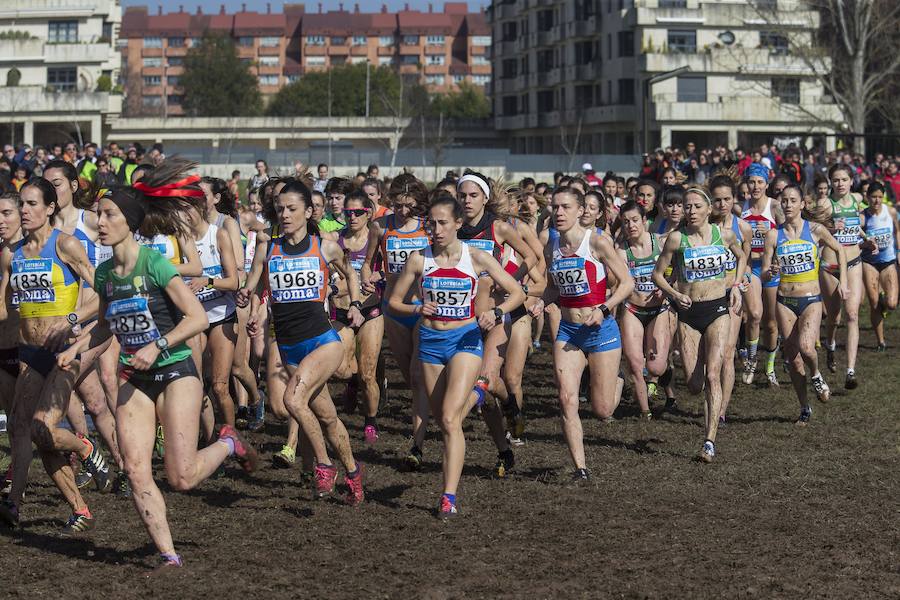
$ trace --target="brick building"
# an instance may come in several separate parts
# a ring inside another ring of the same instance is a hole
[[[303,4],[285,4],[282,13],[273,13],[269,3],[264,13],[246,11],[246,5],[237,13],[204,14],[199,8],[195,14],[182,11],[151,15],[146,7],[129,7],[123,16],[119,43],[123,54],[123,75],[131,114],[181,115],[183,96],[178,77],[183,73],[183,57],[191,46],[199,42],[205,31],[217,32],[234,38],[241,58],[249,62],[264,97],[272,95],[307,72],[325,70],[332,66],[368,62],[374,66],[393,66],[403,75],[416,75],[433,92],[449,91],[464,80],[485,88],[490,82],[491,29],[482,13],[471,13],[464,2],[449,2],[444,5],[443,12],[403,10],[392,14],[384,6],[379,13],[361,13],[357,4],[352,12],[341,7],[334,11],[308,13]]]

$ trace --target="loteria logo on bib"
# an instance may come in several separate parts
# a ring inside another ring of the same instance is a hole
[[[471,239],[467,240],[462,241],[469,246],[486,252],[492,255],[494,248],[495,244],[493,240],[487,239]]]

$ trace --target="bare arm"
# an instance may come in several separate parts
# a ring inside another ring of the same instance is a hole
[[[175,267],[181,277],[198,277],[203,275],[203,271],[201,259],[195,242],[191,237],[178,237],[176,238],[180,248],[182,256],[186,257],[186,261]]]
[[[403,270],[396,279],[392,287],[389,299],[389,306],[392,313],[403,316],[410,316],[416,314],[420,308],[418,305],[406,304],[404,301],[410,289],[422,272],[424,264],[424,259],[420,252],[417,251],[410,254],[406,262]]]
[[[604,303],[611,312],[631,295],[634,289],[634,281],[625,261],[617,252],[608,236],[594,233],[591,237],[591,246],[594,253],[606,266],[608,270],[612,272],[618,282],[614,293]]]
[[[241,241],[241,231],[238,222],[232,217],[226,216],[223,223],[225,229],[228,233],[230,237],[230,241],[233,249],[237,274],[239,282],[243,280],[244,272],[244,250]]]
[[[529,245],[512,225],[507,223],[498,221],[494,227],[495,234],[498,234],[498,242],[508,244],[522,258],[522,262],[516,271],[512,276],[516,281],[520,281],[533,270],[537,263],[537,257]]]
[[[239,286],[239,277],[232,244],[231,236],[225,227],[217,229],[217,244],[219,251],[222,269],[222,278],[212,280],[212,288],[223,291],[236,291]]]

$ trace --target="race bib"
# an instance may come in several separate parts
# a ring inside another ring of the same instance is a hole
[[[717,278],[724,273],[727,260],[726,248],[721,246],[686,247],[683,252],[684,276],[686,281],[690,283]]]
[[[779,245],[776,251],[779,267],[782,274],[787,275],[796,275],[809,272],[815,270],[816,251],[815,247],[808,242],[802,241],[790,241]]]
[[[749,222],[752,228],[751,251],[756,252],[763,252],[765,244],[765,239],[766,235],[771,228],[771,223],[767,220],[755,220]]]
[[[655,265],[651,263],[632,267],[630,269],[635,286],[634,288],[636,292],[649,294],[654,292],[658,289],[652,278],[652,274],[655,269]]]
[[[560,295],[566,297],[575,297],[589,294],[590,288],[585,267],[585,259],[581,257],[570,257],[557,259],[553,261],[550,272],[559,290]]]
[[[860,240],[861,222],[859,216],[849,216],[842,219],[844,225],[842,229],[836,231],[834,235],[835,239],[844,246],[849,246],[858,244]]]
[[[495,241],[488,239],[470,239],[468,240],[463,240],[464,243],[470,247],[479,249],[489,254],[493,255],[494,250],[495,246]]]
[[[52,275],[53,261],[49,258],[28,258],[12,261],[11,277],[10,281],[13,291],[18,292],[18,300],[22,303],[51,303],[56,301],[55,290],[52,284]]]
[[[472,318],[473,283],[470,279],[442,277],[424,277],[422,285],[424,302],[434,302],[437,306],[435,317],[458,320]]]
[[[273,302],[279,303],[286,302],[315,301],[319,300],[325,284],[319,258],[315,256],[288,258],[277,256],[270,259],[268,267],[269,273],[269,284]]]
[[[115,334],[126,353],[132,353],[161,337],[154,319],[149,309],[148,300],[142,297],[113,300],[108,305],[105,317],[109,325],[111,332]]]
[[[726,250],[727,255],[726,256],[725,269],[730,272],[735,271],[737,266],[737,258],[731,250],[728,247]]]
[[[876,228],[869,231],[868,234],[869,239],[873,240],[877,247],[879,252],[886,250],[893,246],[893,232],[891,228]]]
[[[403,269],[406,262],[410,254],[414,251],[421,250],[428,246],[428,238],[424,237],[406,238],[390,237],[385,240],[385,244],[387,255],[385,259],[387,266],[387,272],[392,273],[400,273]]]
[[[224,296],[224,292],[216,289],[210,284],[197,292],[196,296],[201,303],[208,302]],[[202,268],[204,275],[213,279],[218,279],[222,277],[222,268],[219,264],[215,266],[207,267]]]

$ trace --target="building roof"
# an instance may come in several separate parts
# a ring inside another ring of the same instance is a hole
[[[234,31],[236,35],[273,35],[280,36],[285,33],[287,21],[285,13],[260,13],[243,11],[234,14]]]
[[[465,15],[467,34],[471,36],[491,36],[492,32],[491,28],[487,21],[485,14],[482,12],[477,13],[469,13]]]
[[[451,35],[455,33],[451,16],[443,13],[428,13],[417,11],[404,10],[397,13],[398,27],[402,34],[412,33],[429,34],[440,34]]]

